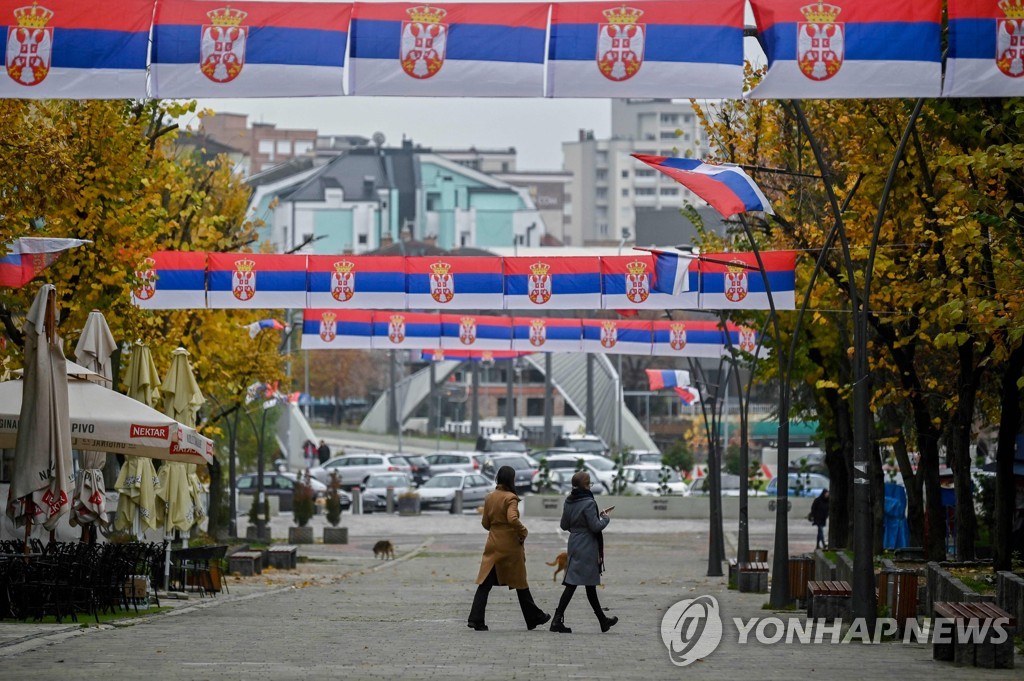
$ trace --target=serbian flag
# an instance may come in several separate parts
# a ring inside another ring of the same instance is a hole
[[[327,96],[343,96],[345,56],[351,5],[322,2],[225,2],[221,0],[160,0],[156,5],[153,29],[152,65],[152,97],[159,98]]]
[[[1003,0],[948,0],[948,48],[943,93],[947,97],[1018,97],[1024,94],[1024,3]]]
[[[475,256],[417,256],[406,258],[407,304],[410,309],[502,309],[504,303],[502,261],[501,257]]]
[[[537,97],[543,93],[543,66],[549,4],[543,3],[448,3],[434,4],[389,2],[379,3],[355,2],[351,33],[351,95],[366,95],[493,97]]]
[[[441,326],[439,313],[415,313],[400,311],[373,311],[373,335],[371,343],[373,349],[406,349],[410,348],[423,349],[436,349],[440,347]]]
[[[701,284],[700,307],[707,310],[753,309],[762,310],[770,309],[768,291],[756,257],[752,252],[734,253],[705,253],[700,255],[700,278]],[[795,251],[766,251],[760,253],[776,310],[795,310]]]
[[[553,2],[548,55],[546,95],[550,97],[588,97],[735,98],[740,96],[743,77],[743,0],[655,0],[617,5],[606,2]]]
[[[800,0],[750,0],[758,32],[768,60],[768,72],[748,96],[755,98],[910,98],[939,96],[941,83],[941,46],[942,0],[866,0],[831,2]]]
[[[599,257],[576,256],[529,257],[528,256],[504,257],[505,309],[599,309],[601,305],[601,275]]]
[[[653,356],[721,358],[725,353],[725,334],[716,322],[708,321],[676,320],[668,321],[659,320],[652,322],[653,332]]]
[[[308,283],[307,306],[318,308],[343,308],[382,309],[395,308],[402,309],[406,308],[405,277],[405,258],[398,256],[360,256],[310,255],[308,259]]]
[[[146,97],[146,87],[149,32],[153,13],[153,0],[124,0],[103,6],[79,0],[43,0],[42,4],[25,0],[0,0],[0,21],[6,28],[6,77],[0,78],[0,97],[15,99],[142,99]]]
[[[700,402],[700,394],[697,388],[689,386],[684,387],[678,386],[673,389],[674,391],[685,405],[689,405]]]
[[[674,297],[682,297],[688,303],[688,307],[697,307],[696,297],[692,301],[684,294],[696,295],[699,291],[699,272],[697,256],[691,253],[674,250],[650,249],[636,249],[640,250],[649,250],[655,258],[655,270],[651,285],[652,292],[669,294]]]
[[[583,338],[582,342],[583,352],[594,353],[643,355],[650,356],[652,349],[652,321],[589,319],[582,319]]]
[[[209,282],[208,303],[210,308],[238,309],[293,308],[301,309],[306,306],[306,255],[234,253],[209,253]]]
[[[441,314],[441,348],[447,350],[465,349],[511,351],[512,318],[506,317],[460,314]]]
[[[663,370],[647,369],[645,372],[649,381],[649,389],[653,391],[667,388],[684,387],[691,385],[690,372],[683,370]]]
[[[245,326],[248,331],[250,338],[255,339],[263,329],[280,330],[285,328],[283,324],[279,321],[274,319],[266,319],[257,321]]]
[[[39,273],[58,259],[62,252],[91,242],[78,239],[64,238],[20,237],[7,245],[8,253],[0,258],[0,287],[19,288],[25,285]]]
[[[513,359],[531,353],[524,353],[509,351],[452,350],[440,349],[436,350],[424,349],[421,353],[421,358],[425,361],[444,361],[448,360],[477,362],[484,361],[492,362]]]
[[[771,205],[756,183],[738,166],[725,164],[721,165],[713,164],[694,159],[659,156],[634,153],[632,156],[675,180],[705,201],[726,218],[739,213],[750,211],[762,211],[774,215]]]
[[[751,327],[738,325],[729,322],[726,332],[728,336],[728,340],[732,347],[747,353],[753,354],[758,351],[758,343],[759,341],[757,331]],[[760,355],[767,356],[767,352],[765,348],[761,348]]]
[[[699,301],[698,288],[695,284],[693,291],[686,291],[674,296],[672,292],[660,292],[654,282],[662,277],[657,276],[657,262],[655,256],[648,252],[639,252],[634,255],[614,256],[601,256],[602,286],[602,306],[606,309],[616,310],[621,314],[631,316],[641,309],[697,309]],[[698,283],[697,268],[693,266],[694,284]],[[684,272],[681,277],[689,284]],[[673,258],[675,264],[679,263],[681,259]]]
[[[303,314],[303,325],[301,343],[301,348],[306,350],[319,349],[370,349],[373,326],[373,312],[360,310],[312,309],[304,309]]]
[[[581,321],[576,319],[541,317],[513,317],[513,332],[512,349],[521,352],[580,352],[582,335]]]
[[[197,252],[159,251],[144,259],[137,267],[135,273],[138,283],[132,292],[132,301],[135,306],[145,309],[201,309],[207,307],[206,286],[207,252]]]

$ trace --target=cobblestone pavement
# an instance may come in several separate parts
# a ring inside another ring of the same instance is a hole
[[[6,678],[31,679],[302,679],[596,679],[675,679],[686,676],[704,679],[787,679],[816,677],[830,680],[896,678],[906,681],[942,679],[1018,679],[1021,669],[1000,671],[960,668],[931,660],[931,647],[923,644],[741,644],[731,619],[774,616],[803,618],[801,613],[765,611],[766,596],[727,590],[724,577],[707,578],[706,521],[614,521],[606,533],[607,573],[599,597],[620,624],[603,635],[583,593],[578,593],[565,616],[572,635],[526,630],[513,593],[501,588],[492,591],[487,614],[488,632],[472,632],[465,625],[484,536],[476,515],[431,514],[410,518],[346,515],[351,544],[340,546],[313,545],[299,549],[305,559],[295,571],[265,571],[261,577],[231,579],[228,594],[178,603],[174,610],[126,626],[0,625],[0,660]],[[684,669],[671,664],[659,631],[663,614],[675,601],[707,594],[718,599],[724,623],[722,644],[712,654]],[[536,601],[552,612],[561,591],[546,563],[565,546],[554,520],[526,519],[532,533],[527,541],[528,569]],[[791,549],[797,554],[813,547],[813,529],[793,526]],[[771,523],[753,523],[750,547],[772,547]],[[372,544],[385,537],[397,546],[396,561],[374,560]]]

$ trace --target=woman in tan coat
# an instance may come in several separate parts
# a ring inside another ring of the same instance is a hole
[[[491,587],[501,585],[516,590],[527,628],[531,630],[549,621],[550,615],[542,611],[534,602],[528,586],[524,545],[529,530],[520,522],[518,507],[519,499],[515,492],[515,470],[509,466],[502,466],[496,474],[496,489],[486,497],[481,525],[489,532],[476,582],[478,586],[468,620],[468,626],[478,631],[486,631],[485,612],[488,597]]]

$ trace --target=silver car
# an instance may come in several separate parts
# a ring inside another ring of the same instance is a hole
[[[343,489],[349,490],[362,484],[369,475],[377,473],[391,473],[398,472],[411,474],[411,467],[403,457],[396,454],[374,453],[352,453],[330,459],[321,466],[311,468],[310,473],[316,479],[326,484],[329,480],[332,472],[336,471],[341,477],[341,485]]]
[[[430,465],[432,476],[453,472],[479,473],[484,455],[472,452],[437,452],[424,457]]]
[[[369,475],[359,487],[362,491],[364,512],[382,511],[386,509],[387,492],[389,488],[393,489],[393,503],[397,504],[399,496],[413,488],[413,481],[410,475],[403,472],[391,472],[387,473],[376,473]]]
[[[482,503],[486,495],[494,489],[494,483],[478,474],[461,472],[454,472],[436,475],[421,486],[418,490],[421,508],[445,508],[454,511],[453,503],[456,491],[462,489],[464,508],[472,508]]]

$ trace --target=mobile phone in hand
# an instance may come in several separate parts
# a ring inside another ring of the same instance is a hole
[[[602,513],[608,513],[613,510],[614,510],[615,506],[613,505],[603,510]]]

